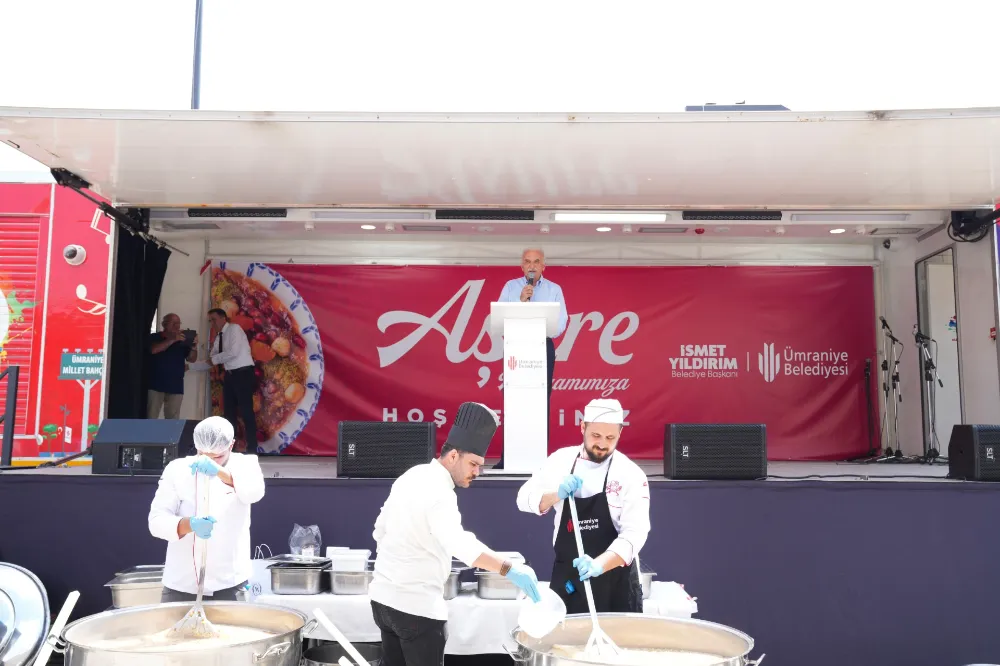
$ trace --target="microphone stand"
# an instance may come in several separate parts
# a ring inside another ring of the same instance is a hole
[[[936,341],[915,330],[916,343],[920,352],[923,371],[925,412],[924,455],[920,461],[931,465],[937,462],[943,462],[938,446],[940,444],[936,430],[936,387],[945,387],[938,374],[937,367],[929,348],[931,343],[937,346]]]
[[[867,419],[869,448],[867,453],[863,456],[848,460],[848,462],[868,462],[878,458],[878,450],[874,445],[874,414],[875,412],[871,387],[872,367],[872,358],[865,359],[864,382],[867,412]]]
[[[903,343],[893,335],[892,331],[884,317],[880,317],[883,334],[883,346],[881,367],[883,378],[882,384],[886,413],[884,417],[881,441],[886,442],[885,432],[890,428],[889,417],[891,412],[892,424],[891,440],[895,445],[895,450],[891,445],[885,449],[882,456],[864,461],[866,463],[895,462],[905,462],[899,444],[899,406],[903,400],[900,386],[899,363],[904,347]]]

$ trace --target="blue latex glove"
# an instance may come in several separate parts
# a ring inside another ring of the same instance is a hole
[[[564,500],[575,494],[579,490],[582,488],[583,482],[582,478],[574,474],[570,474],[565,477],[559,486],[557,493],[560,500]]]
[[[538,580],[534,571],[526,565],[518,564],[513,564],[505,577],[512,582],[526,594],[533,602],[538,603],[541,599],[537,588]]]
[[[193,475],[200,473],[210,477],[216,477],[221,470],[221,467],[209,458],[199,456],[190,466],[192,474]]]
[[[603,567],[592,558],[586,555],[576,559],[571,563],[577,568],[581,581],[597,577],[604,573]]]
[[[215,517],[208,516],[203,518],[193,517],[189,519],[191,529],[198,538],[205,539],[210,538],[216,521]]]

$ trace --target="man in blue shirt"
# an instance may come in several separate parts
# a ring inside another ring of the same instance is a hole
[[[525,276],[513,279],[506,283],[497,302],[557,302],[560,306],[555,337],[559,337],[564,333],[568,320],[567,310],[561,286],[542,277],[546,267],[544,253],[541,249],[527,249],[522,253],[521,268]],[[546,342],[548,399],[546,414],[550,416],[550,407],[555,358],[554,338],[547,338]],[[503,469],[504,459],[502,454],[496,469]]]
[[[147,396],[147,416],[151,419],[160,418],[161,409],[166,419],[179,419],[184,389],[184,377],[186,370],[186,363],[197,361],[197,335],[190,343],[181,329],[181,320],[177,314],[167,314],[162,321],[162,332],[152,334],[150,338],[150,351],[148,363],[149,388]]]

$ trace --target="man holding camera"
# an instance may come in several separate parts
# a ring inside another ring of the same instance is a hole
[[[181,321],[178,315],[172,313],[166,315],[162,321],[162,332],[151,334],[150,341],[149,366],[149,388],[147,396],[147,416],[151,419],[160,418],[161,410],[165,418],[173,420],[179,419],[184,389],[184,377],[186,370],[186,364],[197,360],[197,351],[198,337],[191,332],[185,333],[181,327]]]

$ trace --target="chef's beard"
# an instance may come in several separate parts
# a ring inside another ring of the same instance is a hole
[[[602,463],[614,452],[613,448],[607,450],[602,453],[593,450],[585,445],[585,453],[590,461],[596,463]]]

